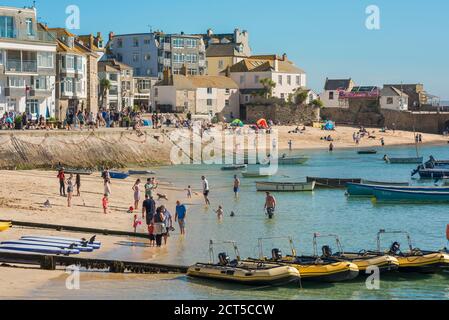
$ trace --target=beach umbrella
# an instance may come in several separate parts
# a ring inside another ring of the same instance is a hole
[[[235,119],[231,124],[231,126],[239,127],[243,127],[244,126],[243,122],[239,119]]]
[[[258,127],[263,129],[267,129],[269,128],[268,123],[266,120],[267,119],[261,119],[259,120],[258,120],[256,124],[257,124]]]

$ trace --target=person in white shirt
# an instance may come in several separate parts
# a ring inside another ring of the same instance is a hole
[[[202,176],[203,186],[203,193],[206,205],[210,205],[209,197],[210,191],[209,183],[205,176]]]

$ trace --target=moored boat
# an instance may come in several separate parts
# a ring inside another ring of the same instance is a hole
[[[243,170],[247,169],[247,165],[232,165],[228,166],[225,166],[220,169],[223,171],[236,171]]]
[[[316,188],[324,188],[337,189],[341,188],[342,189],[346,188],[347,183],[361,183],[362,179],[353,178],[351,179],[329,178],[307,177],[307,182],[311,183],[312,182],[316,182]]]
[[[434,251],[426,251],[413,247],[411,238],[409,233],[402,231],[390,231],[380,230],[377,236],[377,249],[376,253],[381,253],[381,236],[386,234],[395,235],[405,235],[408,243],[408,252],[401,252],[401,244],[397,241],[392,244],[387,254],[394,257],[399,261],[399,266],[398,271],[403,272],[430,273],[437,273],[448,269],[449,263],[449,255],[442,252]]]
[[[297,269],[301,275],[301,280],[307,281],[332,283],[335,282],[348,281],[356,278],[360,274],[357,265],[347,261],[341,261],[334,259],[322,258],[310,256],[297,256],[296,251],[293,245],[293,240],[290,238],[280,237],[282,238],[263,238],[259,239],[259,258],[248,258],[248,261],[259,263],[276,263],[293,267]],[[263,252],[263,242],[267,240],[272,240],[274,239],[281,239],[288,240],[290,244],[291,254],[284,257],[281,250],[277,249],[273,249],[271,252],[271,258],[266,257]]]
[[[399,190],[406,191],[415,191],[436,192],[449,192],[449,187],[420,186],[413,186],[391,185],[386,184],[384,185],[380,185],[363,183],[359,184],[355,183],[347,183],[347,194],[351,196],[359,196],[370,197],[374,196],[374,191],[376,188],[381,189]]]
[[[309,159],[306,157],[292,157],[284,156],[278,158],[278,164],[283,165],[296,165],[305,164]]]
[[[424,160],[424,158],[422,157],[389,157],[385,155],[384,157],[384,161],[390,164],[422,164]]]
[[[364,184],[373,185],[386,186],[384,185],[393,186],[410,186],[410,183],[408,182],[388,182],[374,181],[363,179],[362,179],[361,183]]]
[[[79,169],[67,168],[69,169],[64,169],[64,173],[66,174],[70,174],[77,175],[77,174],[82,175],[92,175],[93,173],[93,171],[88,169]]]
[[[316,182],[309,183],[305,182],[296,182],[298,183],[292,182],[257,182],[256,185],[257,191],[262,192],[310,192],[314,191]]]
[[[413,191],[401,190],[389,188],[382,188],[376,187],[373,191],[374,198],[379,202],[401,202],[424,203],[449,203],[449,192],[423,191]]]
[[[319,256],[318,251],[318,238],[334,238],[339,251],[337,253],[333,253],[329,245],[322,246],[322,258],[331,258],[342,261],[348,261],[357,265],[360,275],[364,275],[369,267],[378,267],[381,273],[389,272],[398,270],[399,262],[396,258],[385,254],[369,252],[365,250],[362,250],[357,253],[347,252],[344,251],[340,239],[337,235],[321,235],[316,233],[313,240],[315,256]]]
[[[420,178],[423,179],[444,179],[449,178],[449,169],[443,168],[427,169],[423,167],[425,166],[421,166],[412,172],[412,176],[414,176],[419,173]]]
[[[300,284],[300,274],[297,269],[292,267],[273,263],[263,262],[265,263],[246,261],[240,261],[240,255],[236,243],[231,241],[218,243],[211,240],[209,250],[211,257],[210,263],[198,263],[192,266],[188,270],[187,275],[191,277],[219,281],[235,283],[247,285],[266,286],[279,286],[293,283]],[[218,244],[231,244],[234,248],[236,256],[236,260],[232,261],[226,253],[222,253],[218,254],[219,262],[214,264],[214,251],[213,247]]]
[[[265,178],[270,177],[270,174],[265,174],[258,172],[242,172],[242,176],[245,178]]]
[[[128,173],[128,175],[145,176],[148,175],[155,175],[155,173],[154,171],[142,170],[129,170]]]
[[[109,172],[111,179],[118,179],[123,180],[128,178],[129,176],[129,174],[124,172],[116,172],[113,171]]]
[[[359,155],[374,155],[378,153],[377,150],[361,150],[357,152]]]

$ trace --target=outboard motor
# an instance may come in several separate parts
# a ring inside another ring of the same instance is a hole
[[[273,249],[272,252],[272,259],[276,261],[280,260],[284,257],[282,255],[282,251],[279,249]]]
[[[220,253],[218,256],[220,264],[220,265],[225,266],[229,265],[230,261],[230,259],[227,253]]]
[[[332,249],[328,246],[327,245],[322,247],[322,251],[323,257],[329,258],[332,257]]]
[[[394,242],[391,247],[390,250],[390,254],[392,254],[396,255],[400,254],[400,250],[401,246],[400,243],[396,242]]]

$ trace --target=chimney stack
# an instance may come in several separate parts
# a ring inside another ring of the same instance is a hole
[[[109,41],[111,41],[112,40],[114,36],[114,32],[110,32],[109,35]]]
[[[277,72],[279,71],[279,61],[277,56],[274,60],[274,71]]]
[[[283,62],[284,61],[287,61],[287,55],[285,52],[282,57]]]

